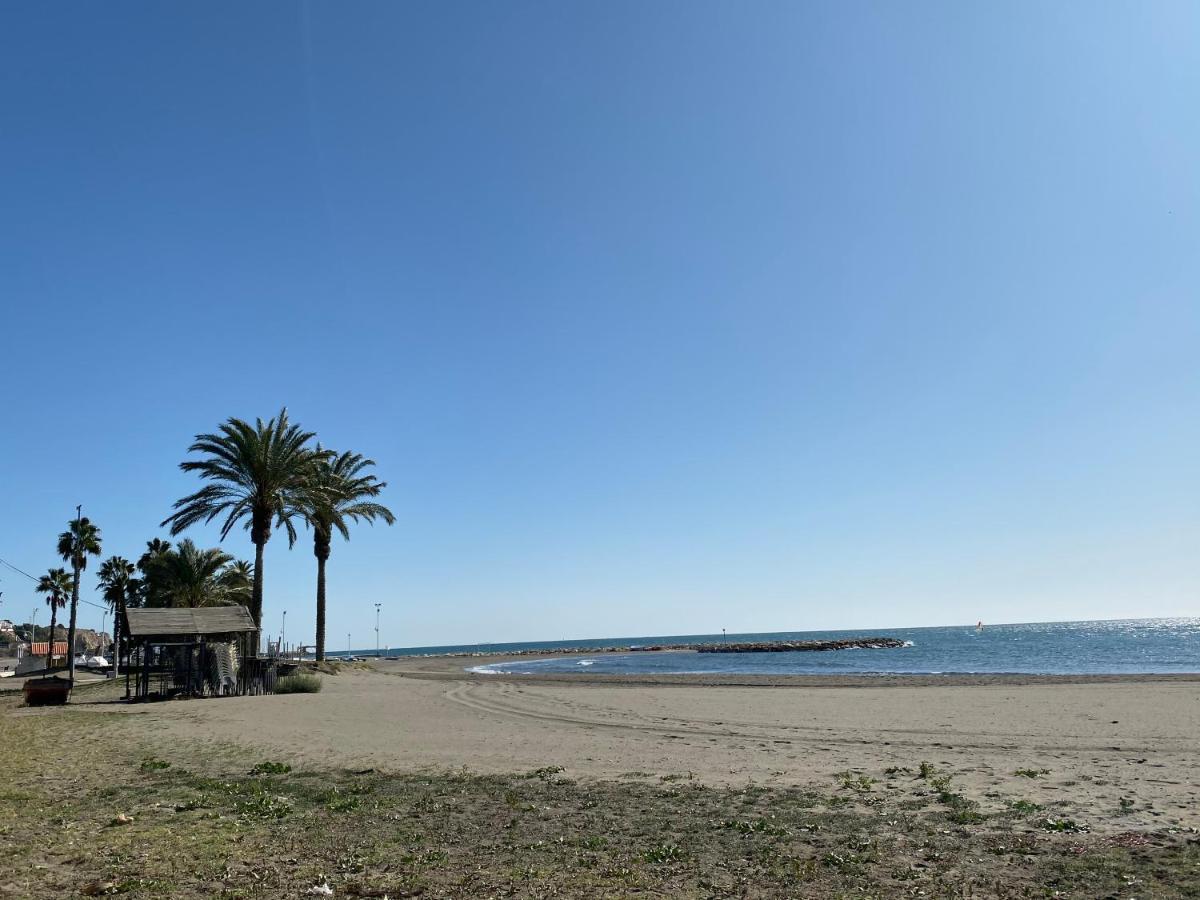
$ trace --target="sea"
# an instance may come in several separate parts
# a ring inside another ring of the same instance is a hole
[[[667,635],[578,640],[388,649],[388,656],[463,653],[495,653],[580,648],[586,653],[581,657],[527,655],[515,660],[481,665],[463,664],[466,670],[486,674],[592,673],[597,674],[735,674],[768,675],[814,674],[847,675],[1007,673],[1022,674],[1147,674],[1200,672],[1200,617],[1012,624],[992,624],[918,628],[691,635]],[[757,641],[820,640],[871,636],[895,637],[906,643],[896,649],[854,649],[831,651],[706,654],[685,650],[670,653],[608,652],[585,655],[590,648]]]

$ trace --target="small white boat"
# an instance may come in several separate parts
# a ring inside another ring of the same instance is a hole
[[[94,656],[78,655],[75,660],[75,664],[77,668],[83,668],[95,670],[99,669],[103,670],[111,668],[111,665],[107,659],[101,656]]]

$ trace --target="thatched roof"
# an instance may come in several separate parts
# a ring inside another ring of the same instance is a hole
[[[133,638],[162,637],[182,637],[253,632],[257,629],[249,612],[244,606],[225,606],[198,608],[158,608],[126,609],[126,616],[129,636]]]

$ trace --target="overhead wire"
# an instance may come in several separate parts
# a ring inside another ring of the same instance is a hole
[[[0,563],[15,572],[37,583],[39,579],[0,557]],[[110,608],[106,606],[80,597],[79,602],[106,611]]]

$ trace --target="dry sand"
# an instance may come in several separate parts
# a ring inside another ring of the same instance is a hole
[[[1002,678],[966,679],[751,679],[741,684],[700,684],[704,679],[615,680],[589,676],[538,678],[468,675],[462,668],[482,660],[405,660],[325,678],[322,694],[89,707],[138,718],[142,733],[165,742],[192,741],[249,745],[266,757],[306,767],[372,767],[386,771],[466,768],[475,772],[513,772],[560,764],[572,778],[688,776],[710,783],[831,784],[836,773],[848,769],[880,778],[888,766],[918,767],[923,759],[954,776],[955,787],[998,804],[1017,798],[1043,803],[1068,800],[1084,814],[1104,815],[1110,827],[1200,827],[1200,677],[1073,679]],[[1014,776],[1016,769],[1049,770],[1036,778]],[[1114,816],[1122,797],[1130,801],[1125,814]]]

